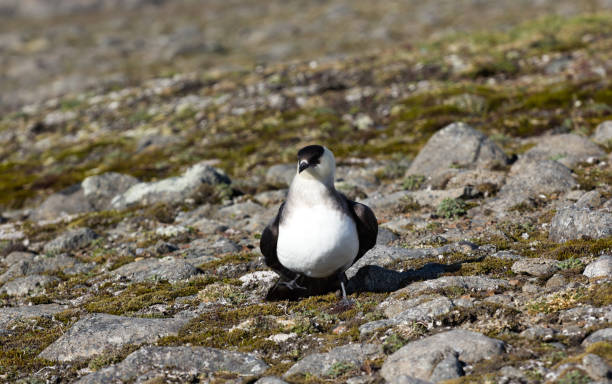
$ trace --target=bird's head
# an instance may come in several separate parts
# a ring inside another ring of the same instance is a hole
[[[299,150],[298,153],[297,176],[301,177],[311,177],[316,179],[329,186],[333,186],[335,174],[335,167],[336,163],[333,153],[326,147],[319,145],[309,145]]]

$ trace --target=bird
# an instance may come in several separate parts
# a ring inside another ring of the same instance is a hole
[[[347,299],[346,289],[347,279],[345,271],[375,245],[378,232],[378,223],[374,212],[366,205],[349,200],[345,195],[336,190],[334,185],[336,162],[333,153],[323,145],[308,145],[298,150],[296,174],[290,185],[286,199],[281,205],[276,216],[263,231],[260,238],[260,249],[264,257],[265,264],[279,275],[279,279],[269,290],[266,296],[267,301],[290,300],[297,300],[304,297],[323,294],[340,289],[342,296],[341,305],[349,306],[353,303]]]

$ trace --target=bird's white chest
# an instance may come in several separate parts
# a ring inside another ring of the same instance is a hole
[[[353,219],[344,213],[322,204],[311,206],[293,207],[287,219],[280,225],[277,246],[277,253],[280,263],[290,270],[312,277],[320,278],[329,276],[335,272],[348,268],[352,263],[358,252],[359,246],[358,234]]]

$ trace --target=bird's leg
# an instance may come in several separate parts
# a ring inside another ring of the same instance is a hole
[[[288,289],[293,290],[305,290],[308,288],[299,285],[297,282],[297,281],[300,277],[299,273],[298,275],[297,273],[296,276],[293,280],[289,281],[283,281],[278,283],[281,285],[283,285],[287,287]]]
[[[348,282],[348,280],[345,273],[341,272],[339,275],[340,285],[342,294],[342,298],[338,304],[338,308],[340,308],[344,310],[348,310],[349,309],[354,305],[354,301],[349,299],[348,298],[346,292],[346,285]]]

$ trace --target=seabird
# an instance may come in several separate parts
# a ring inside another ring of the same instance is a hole
[[[346,295],[346,287],[347,279],[345,271],[375,245],[378,231],[377,219],[371,209],[365,205],[350,200],[334,188],[335,168],[336,164],[333,153],[326,147],[319,145],[310,145],[298,150],[297,172],[290,186],[286,201],[280,206],[277,216],[263,231],[260,241],[260,246],[266,265],[279,274],[280,278],[267,294],[266,300],[294,300],[302,297],[330,292],[340,288],[342,292],[342,303],[346,305],[350,304]]]

